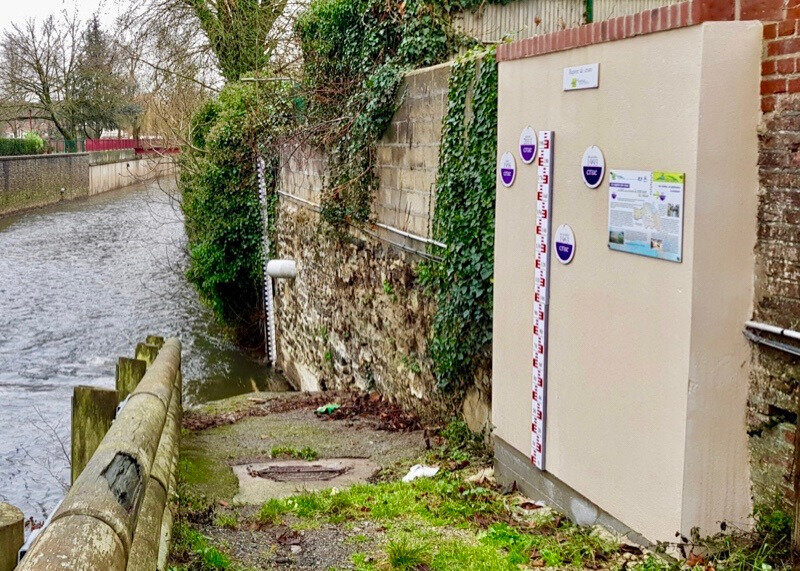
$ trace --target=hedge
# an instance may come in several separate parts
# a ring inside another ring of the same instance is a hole
[[[41,150],[39,146],[35,140],[27,139],[20,139],[0,138],[0,156],[5,156],[28,155],[38,154]]]

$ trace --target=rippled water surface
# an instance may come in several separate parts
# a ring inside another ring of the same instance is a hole
[[[254,384],[263,389],[270,382],[266,368],[243,355],[226,339],[183,276],[185,235],[178,205],[171,199],[170,182],[160,181],[0,220],[0,498],[20,507],[27,515],[41,520],[61,498],[69,478],[68,459],[71,397],[73,386],[84,384],[113,388],[116,357],[133,355],[135,344],[149,334],[180,337],[183,343],[184,394],[187,402],[199,402],[249,391]]]

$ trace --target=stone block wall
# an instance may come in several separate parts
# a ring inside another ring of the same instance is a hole
[[[417,267],[429,255],[441,126],[447,107],[449,64],[408,73],[400,91],[401,103],[389,128],[378,145],[379,187],[373,207],[374,222],[361,229],[351,228],[344,241],[330,236],[320,229],[319,210],[320,192],[327,174],[325,155],[308,147],[287,146],[282,152],[277,229],[277,256],[297,260],[298,276],[293,281],[276,280],[275,301],[278,363],[298,389],[311,390],[342,388],[376,389],[429,420],[438,420],[458,413],[457,404],[438,390],[427,348],[436,304],[417,282]],[[482,389],[471,391],[462,408],[472,427],[479,428],[489,419],[489,362],[475,380]]]
[[[445,415],[451,407],[436,389],[427,350],[434,305],[418,285],[415,272],[419,257],[376,238],[355,231],[344,241],[320,231],[318,212],[304,203],[281,196],[277,226],[277,249],[279,257],[294,259],[298,264],[298,276],[293,280],[276,280],[275,300],[278,364],[297,388],[311,390],[353,388],[380,391],[427,418]]]

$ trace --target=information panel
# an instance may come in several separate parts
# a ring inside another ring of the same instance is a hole
[[[609,188],[608,231],[608,245],[610,249],[676,262],[682,259],[684,172],[611,170]]]

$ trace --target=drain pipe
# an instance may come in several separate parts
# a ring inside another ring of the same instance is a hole
[[[753,330],[768,333],[797,341],[800,341],[800,332],[785,328],[778,327],[773,325],[754,321],[746,321],[744,333],[746,338],[753,342],[763,345],[800,357],[800,347],[769,338],[754,332]]]

